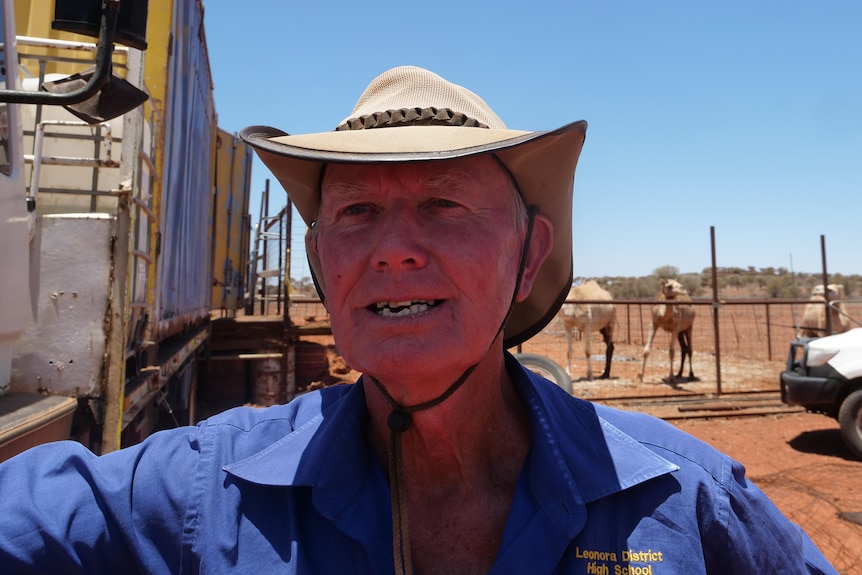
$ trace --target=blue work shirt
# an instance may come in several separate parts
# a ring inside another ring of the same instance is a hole
[[[367,416],[362,379],[355,384],[332,387],[302,395],[285,406],[233,409],[194,426],[157,433],[138,445],[98,457],[73,441],[38,446],[0,465],[0,573],[173,574],[219,573],[384,574],[393,572],[390,490],[385,475],[367,439]],[[742,466],[709,446],[658,419],[643,414],[619,411],[572,397],[507,357],[508,367],[527,406],[531,427],[531,449],[522,468],[492,574],[694,575],[699,574],[836,573],[800,528],[787,520],[759,489],[746,480]],[[458,393],[470,393],[469,383]]]

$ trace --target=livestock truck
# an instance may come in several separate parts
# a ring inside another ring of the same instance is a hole
[[[200,0],[56,0],[0,0],[3,38],[0,103],[0,461],[38,443],[71,437],[100,454],[137,442],[163,425],[193,423],[199,359],[208,351],[212,309],[241,309],[248,250],[251,152],[237,137],[218,127]],[[96,76],[107,77],[97,95],[81,103],[58,105],[53,98],[86,90]]]

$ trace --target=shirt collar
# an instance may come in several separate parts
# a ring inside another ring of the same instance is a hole
[[[601,417],[596,405],[585,400],[569,397],[563,390],[523,367],[509,356],[507,366],[528,406],[532,428],[533,456],[543,458],[546,464],[558,469],[562,477],[570,481],[580,503],[587,503],[655,477],[679,469],[676,465],[668,461]]]
[[[512,356],[507,356],[507,368],[527,405],[531,422],[532,444],[526,470],[533,496],[549,518],[569,537],[573,537],[583,525],[586,504],[661,475],[677,470],[678,466],[661,457],[601,417],[594,403],[571,397],[560,388],[523,367]]]
[[[563,390],[522,367],[511,355],[507,354],[507,368],[526,403],[532,427],[532,444],[526,468],[532,492],[541,506],[560,524],[571,522],[573,510],[590,502],[677,469],[676,465],[663,458],[602,418],[595,405],[587,401],[569,397]],[[293,401],[297,413],[315,413],[297,426],[293,432],[281,438],[254,455],[223,467],[229,474],[252,483],[275,486],[315,486],[327,493],[329,502],[339,508],[347,505],[369,472],[381,473],[367,438],[367,416],[362,378],[356,384],[329,388],[301,396]]]

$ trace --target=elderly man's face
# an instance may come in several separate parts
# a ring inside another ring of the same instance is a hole
[[[352,368],[382,378],[448,377],[479,361],[486,353],[508,309],[515,285],[525,229],[516,227],[518,198],[508,174],[489,156],[466,159],[391,165],[329,165],[324,176],[316,236],[309,247],[319,255],[327,292],[326,302],[338,348]],[[529,291],[529,278],[522,292],[521,300]]]

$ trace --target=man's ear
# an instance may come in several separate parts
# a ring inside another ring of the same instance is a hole
[[[309,265],[309,270],[316,290],[324,307],[328,310],[327,302],[320,282],[321,280],[315,272],[314,261],[319,262],[320,258],[318,248],[318,236],[319,230],[314,228],[313,226],[308,228],[305,235],[306,252],[308,257]]]
[[[313,224],[307,228],[305,236],[305,241],[307,253],[314,253],[318,257],[319,257],[317,241],[318,230],[315,229],[316,224]]]
[[[524,272],[516,299],[519,303],[527,298],[540,268],[550,253],[553,243],[553,223],[550,218],[541,213],[537,213],[534,218],[528,253],[526,257]]]

